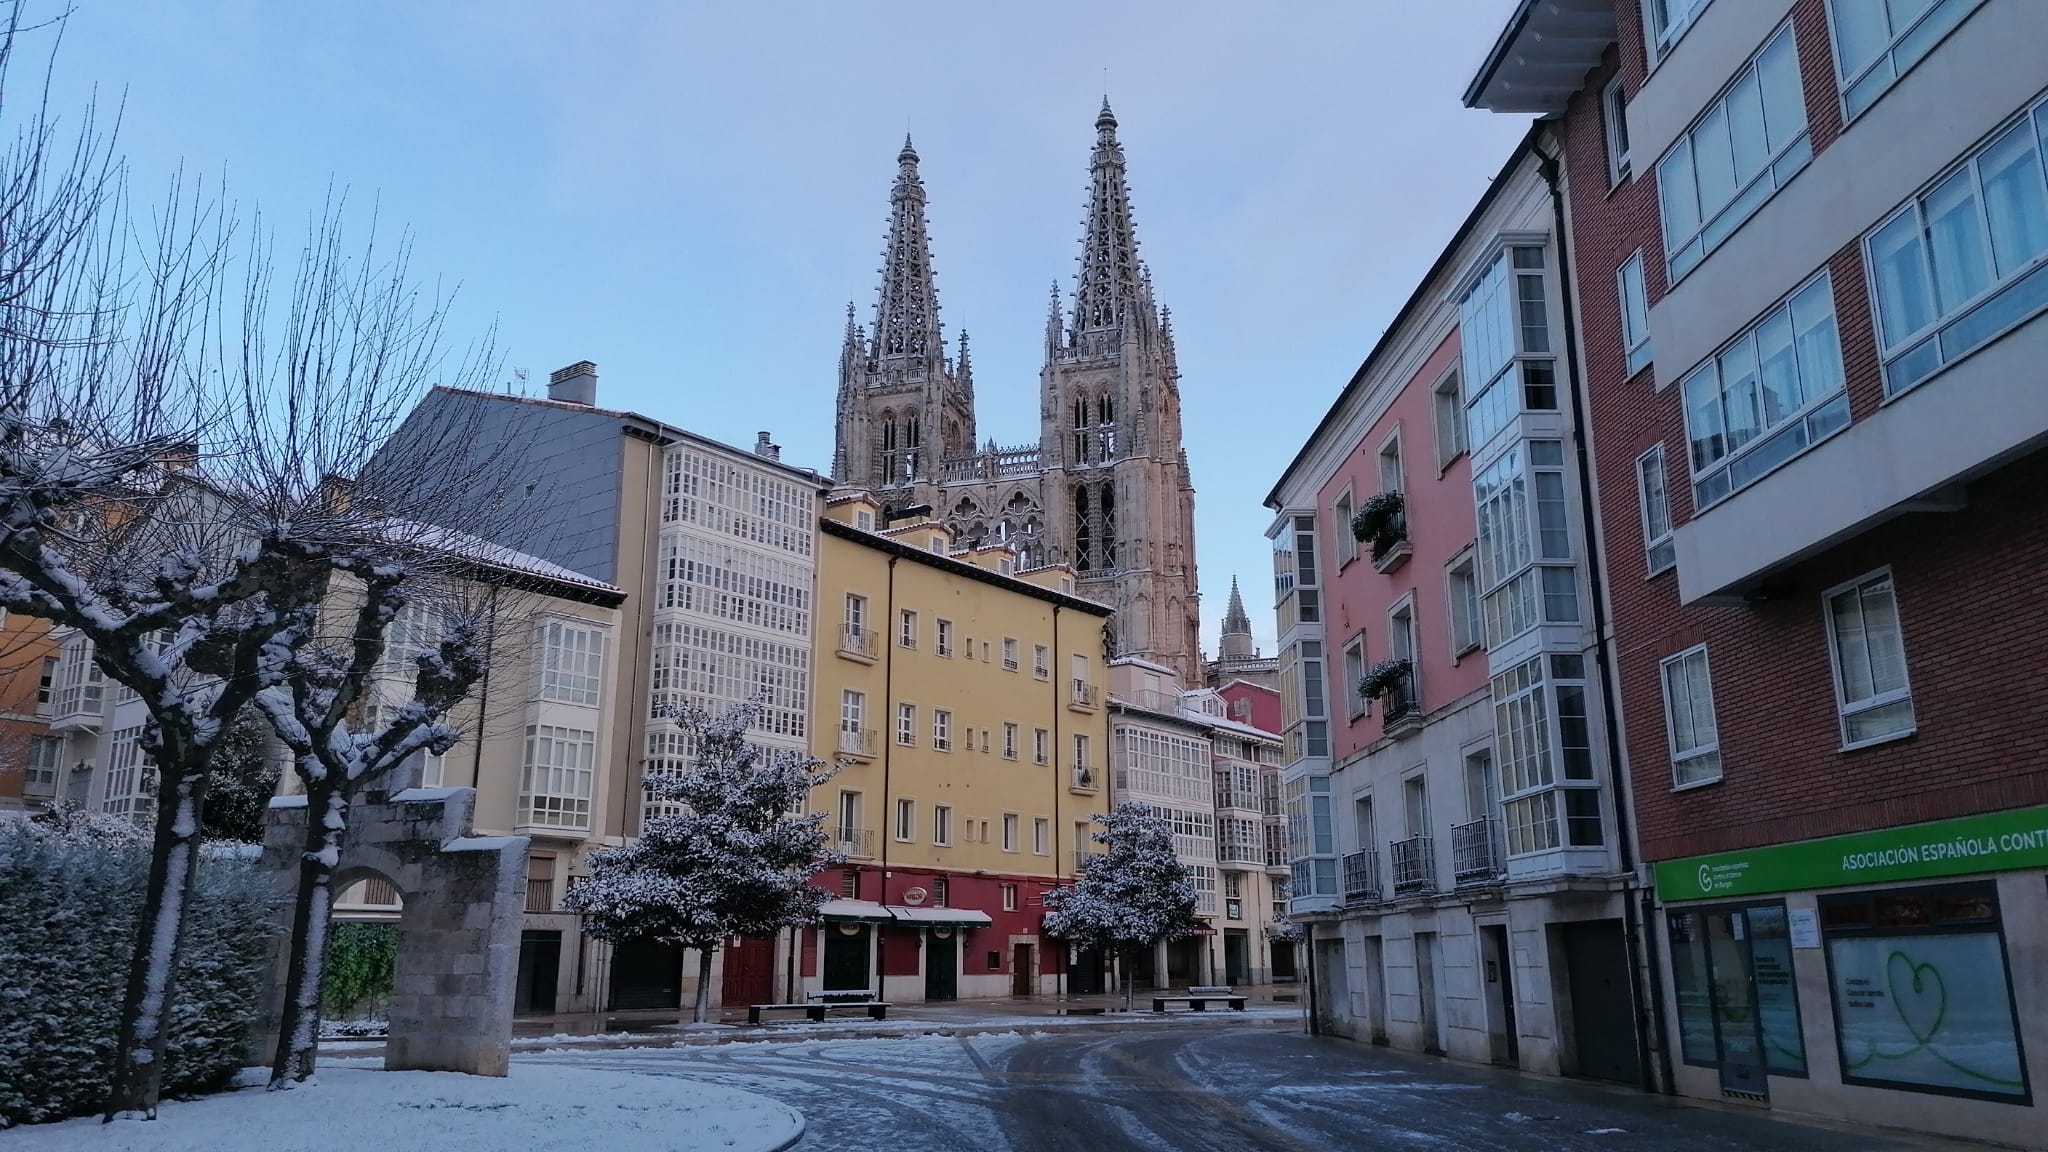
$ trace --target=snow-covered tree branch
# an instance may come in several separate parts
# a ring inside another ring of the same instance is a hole
[[[1137,949],[1193,935],[1201,925],[1196,913],[1196,895],[1188,869],[1175,856],[1171,826],[1144,804],[1126,802],[1094,818],[1103,828],[1091,834],[1092,841],[1106,846],[1107,852],[1091,859],[1087,872],[1073,885],[1046,892],[1045,932],[1055,937],[1115,952],[1122,959],[1127,1009],[1132,998],[1131,963]]]

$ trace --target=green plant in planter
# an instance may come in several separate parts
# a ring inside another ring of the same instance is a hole
[[[1400,490],[1389,490],[1374,494],[1364,501],[1352,519],[1351,527],[1355,540],[1370,543],[1374,557],[1378,558],[1402,539],[1405,529],[1401,519],[1406,506]]]
[[[1397,658],[1380,662],[1367,669],[1358,683],[1358,690],[1361,696],[1369,700],[1379,700],[1404,683],[1412,669],[1410,660]]]

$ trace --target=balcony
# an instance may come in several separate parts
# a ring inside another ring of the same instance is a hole
[[[833,832],[830,842],[831,848],[842,856],[855,859],[872,858],[874,834],[870,829],[838,828]]]
[[[1071,683],[1069,707],[1075,711],[1092,712],[1097,708],[1098,694],[1097,688],[1085,680],[1075,679]]]
[[[526,891],[524,909],[527,913],[546,913],[554,911],[553,896],[553,880],[549,878],[529,878],[526,882]],[[375,903],[367,899],[364,903]]]
[[[1382,573],[1391,573],[1405,564],[1412,555],[1413,549],[1406,526],[1405,513],[1397,512],[1390,519],[1389,526],[1381,536],[1374,539],[1371,548],[1371,559],[1376,570]]]
[[[1073,869],[1076,875],[1085,873],[1094,863],[1103,857],[1105,853],[1083,849],[1078,849],[1073,852]]]
[[[848,627],[841,630],[837,651],[838,656],[863,664],[873,664],[877,658],[878,652],[877,635],[874,631]]]
[[[1413,689],[1413,673],[1407,671],[1383,695],[1382,731],[1385,736],[1398,739],[1419,731],[1423,726],[1423,713]]]
[[[1435,892],[1437,888],[1436,872],[1432,838],[1428,836],[1415,836],[1389,845],[1395,893],[1399,895],[1417,895]]]
[[[1376,852],[1370,850],[1347,854],[1342,859],[1342,871],[1344,891],[1344,900],[1347,905],[1361,905],[1377,903],[1381,898],[1381,890],[1378,872]]]
[[[872,759],[876,756],[879,743],[878,735],[875,729],[853,729],[843,728],[838,731],[837,750],[840,755],[861,759]]]
[[[1092,767],[1084,764],[1077,764],[1072,767],[1071,778],[1071,788],[1076,791],[1092,792],[1097,790],[1098,784],[1097,776]]]
[[[1498,821],[1492,817],[1482,818],[1452,826],[1454,885],[1461,888],[1499,883],[1505,876],[1505,858],[1500,845],[1500,831]]]
[[[1369,546],[1370,555],[1375,568],[1382,573],[1390,573],[1402,566],[1413,555],[1406,524],[1404,496],[1398,489],[1389,489],[1367,498],[1353,517],[1350,527],[1356,541]]]

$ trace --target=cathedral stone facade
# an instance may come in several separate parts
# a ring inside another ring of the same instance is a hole
[[[1202,682],[1192,485],[1181,441],[1180,398],[1170,312],[1156,306],[1149,272],[1139,256],[1117,123],[1106,99],[1095,123],[1090,202],[1076,287],[1064,308],[1056,282],[1046,320],[1038,440],[1004,446],[977,433],[968,335],[961,331],[957,357],[948,356],[939,315],[917,154],[906,137],[891,195],[891,217],[872,329],[860,327],[850,304],[840,363],[834,476],[841,484],[874,491],[894,510],[925,509],[952,528],[963,547],[1005,542],[1017,551],[1021,568],[1065,563],[1077,573],[1079,594],[1113,606],[1115,652],[1174,667],[1190,684]]]

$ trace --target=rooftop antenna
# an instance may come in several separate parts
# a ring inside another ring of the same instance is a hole
[[[512,378],[507,387],[507,393],[511,395],[525,395],[529,375],[527,369],[515,366],[512,370]]]

